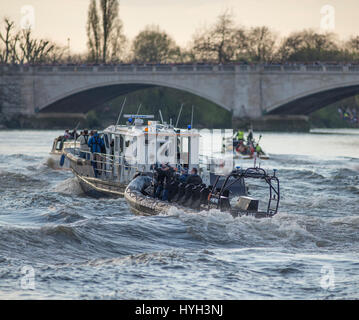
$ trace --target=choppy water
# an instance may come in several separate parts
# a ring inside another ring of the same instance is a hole
[[[307,134],[287,134],[263,133],[262,146],[272,156],[271,160],[262,163],[262,168],[278,168],[282,189],[282,200],[279,214],[272,219],[237,218],[215,211],[192,214],[175,211],[166,216],[143,217],[132,215],[123,199],[113,200],[96,200],[84,196],[71,173],[52,170],[45,164],[53,139],[60,132],[52,131],[0,131],[0,299],[21,298],[124,299],[359,299],[359,131],[342,130]],[[31,271],[33,271],[35,288],[31,289]]]

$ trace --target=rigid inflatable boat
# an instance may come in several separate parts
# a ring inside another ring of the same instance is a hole
[[[124,196],[131,209],[135,214],[144,215],[153,215],[162,214],[167,212],[174,207],[190,213],[213,209],[217,209],[223,212],[229,212],[233,217],[244,216],[253,216],[257,218],[273,217],[278,211],[280,196],[280,189],[279,180],[276,174],[276,169],[270,176],[264,169],[256,167],[245,169],[237,168],[226,176],[217,176],[213,185],[209,186],[204,184],[198,185],[180,183],[176,179],[168,186],[169,192],[168,202],[161,200],[154,197],[156,186],[156,178],[152,172],[147,172],[139,173],[129,184],[125,190]],[[252,196],[248,189],[248,185],[246,181],[250,179],[254,179],[265,184],[268,192],[267,199],[263,198],[259,199]]]

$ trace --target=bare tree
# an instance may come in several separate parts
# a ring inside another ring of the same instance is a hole
[[[100,28],[100,22],[99,18],[96,4],[96,0],[91,0],[91,2],[89,8],[87,26],[88,46],[90,58],[92,61],[99,62],[100,56],[101,56],[100,39],[101,35],[99,34],[101,33]]]
[[[18,38],[18,33],[12,34],[14,33],[15,23],[8,18],[4,18],[5,28],[3,35],[0,31],[0,39],[2,42],[4,47],[0,52],[0,61],[3,63],[8,63],[12,60],[13,60],[15,52],[14,52]]]
[[[125,58],[125,54],[127,46],[127,40],[124,34],[123,33],[123,26],[122,21],[118,18],[117,18],[114,23],[114,29],[111,35],[110,42],[110,47],[109,45],[110,50],[108,54],[109,58],[111,62],[116,62],[123,61]]]
[[[246,46],[246,36],[244,30],[235,26],[233,14],[227,11],[218,17],[217,22],[212,26],[196,33],[193,38],[193,43],[192,50],[194,58],[197,60],[207,61],[221,63],[227,63],[236,60],[236,57],[241,56]]]
[[[259,27],[251,28],[248,33],[247,40],[247,51],[249,59],[254,62],[270,62],[274,60],[275,54],[275,47],[277,36],[267,27],[263,26]]]
[[[48,40],[33,38],[31,28],[20,31],[16,30],[15,23],[7,18],[4,19],[5,27],[5,32],[0,34],[0,63],[28,63],[32,64],[39,63],[56,62],[61,60],[64,54],[65,48],[57,45]]]
[[[105,63],[108,57],[109,46],[112,34],[115,30],[116,23],[115,23],[118,18],[119,10],[119,0],[100,0],[100,6],[102,14],[103,37],[102,50],[102,61]]]
[[[50,41],[41,39],[39,40],[32,38],[32,33],[31,29],[25,29],[22,33],[22,37],[20,38],[20,42],[19,46],[21,51],[21,57],[20,62],[24,63],[29,63],[31,64],[48,62],[48,58],[55,48],[55,44],[51,43]]]
[[[105,63],[110,60],[112,61],[119,60],[121,55],[122,50],[121,46],[127,41],[123,33],[123,26],[119,16],[119,0],[99,0],[99,4],[98,6],[96,0],[91,0],[89,8],[87,26],[89,56],[90,60],[97,62],[101,61]]]

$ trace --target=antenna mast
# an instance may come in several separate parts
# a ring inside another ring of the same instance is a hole
[[[180,117],[182,110],[182,109],[184,105],[184,103],[182,103],[180,109],[177,119],[175,127],[177,128]]]
[[[194,111],[194,107],[192,104],[192,108],[191,121],[191,128],[192,130],[193,122]]]
[[[159,108],[160,119],[161,117],[161,122],[163,125],[164,122],[161,110]]]
[[[123,102],[121,110],[118,118],[116,124],[115,128],[116,128],[119,122],[124,108],[127,98],[128,97],[125,97],[124,102]]]

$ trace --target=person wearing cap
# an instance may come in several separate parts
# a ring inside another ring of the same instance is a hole
[[[188,171],[187,169],[183,167],[182,169],[181,167],[181,174],[179,178],[179,180],[181,183],[185,183],[188,177]]]

